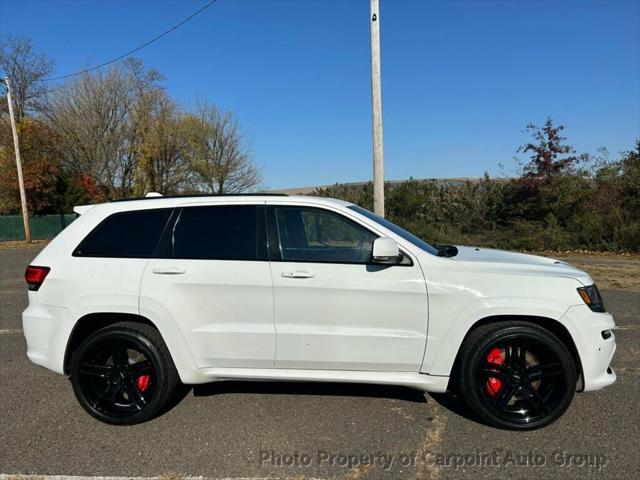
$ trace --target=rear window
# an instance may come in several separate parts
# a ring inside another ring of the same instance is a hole
[[[105,257],[148,258],[153,256],[160,237],[173,209],[151,209],[116,213],[108,217],[89,233],[72,254],[76,256]]]
[[[220,260],[267,260],[267,252],[265,218],[264,207],[252,205],[188,207],[183,209],[175,225],[173,235],[173,258]]]

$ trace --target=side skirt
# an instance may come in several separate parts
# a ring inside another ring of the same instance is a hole
[[[221,368],[205,368],[189,372],[181,378],[185,384],[198,384],[229,380],[266,381],[336,382],[397,385],[429,392],[440,393],[446,392],[449,381],[449,376],[434,376],[420,373],[404,372],[347,371],[333,370],[279,369]]]

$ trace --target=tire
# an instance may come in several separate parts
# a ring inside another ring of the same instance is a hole
[[[575,363],[566,346],[553,334],[540,326],[520,321],[508,321],[481,326],[474,330],[463,343],[459,355],[458,389],[468,405],[483,422],[495,427],[514,430],[533,430],[550,424],[559,418],[570,405],[576,391],[577,375]]]
[[[180,382],[176,369],[169,352],[158,330],[149,325],[132,322],[118,322],[95,332],[84,341],[72,355],[70,373],[70,378],[76,398],[85,410],[94,417],[108,424],[127,425],[138,424],[152,419],[160,413],[172,398]]]

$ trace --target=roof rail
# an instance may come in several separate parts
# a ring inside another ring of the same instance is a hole
[[[162,196],[151,196],[127,198],[112,200],[109,203],[117,202],[158,199],[163,198],[190,198],[213,197],[230,197],[253,196],[264,196],[285,197],[289,195],[283,193],[230,193],[226,194],[182,194]]]

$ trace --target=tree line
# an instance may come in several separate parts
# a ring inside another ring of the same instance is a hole
[[[255,189],[261,184],[261,175],[237,120],[231,112],[224,112],[207,100],[199,100],[193,109],[184,109],[167,93],[161,74],[136,59],[128,59],[109,69],[87,72],[54,86],[45,80],[53,74],[53,62],[45,55],[36,52],[29,38],[8,36],[0,44],[0,69],[11,81],[29,210],[32,215],[67,211],[74,205],[143,195],[152,191],[164,194],[189,193],[236,193]],[[0,124],[0,213],[16,213],[20,207],[14,155],[6,98],[2,99]]]
[[[565,126],[556,126],[549,118],[543,126],[527,125],[533,140],[517,150],[527,158],[517,159],[519,167],[517,177],[492,179],[487,175],[477,181],[410,180],[396,184],[386,183],[385,188],[386,215],[389,219],[429,242],[444,244],[467,244],[521,250],[549,250],[640,251],[640,142],[636,141],[635,147],[612,160],[604,148],[597,155],[577,154],[562,135]],[[344,199],[369,209],[373,207],[372,183],[360,185],[336,185],[316,190],[315,194]]]

